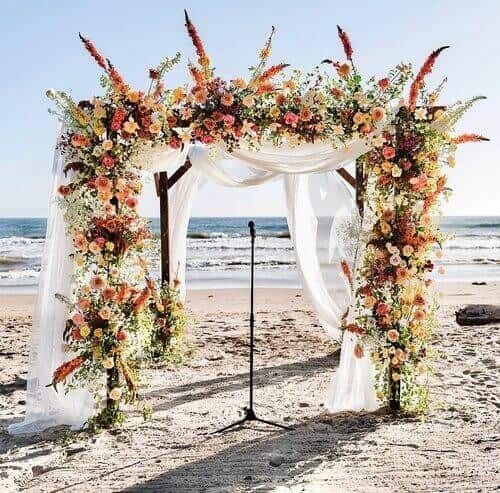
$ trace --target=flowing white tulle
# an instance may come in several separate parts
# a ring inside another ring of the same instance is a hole
[[[68,425],[75,429],[81,428],[93,411],[93,398],[85,389],[75,389],[66,393],[60,388],[58,392],[47,386],[51,381],[53,372],[68,356],[63,347],[63,331],[67,314],[66,306],[55,298],[56,293],[71,297],[71,278],[73,271],[73,263],[69,256],[72,250],[72,244],[66,236],[64,218],[56,199],[58,187],[63,183],[63,160],[56,146],[54,158],[45,244],[40,275],[30,343],[27,384],[26,412],[24,422],[12,424],[7,428],[10,434],[35,433],[50,427],[61,425]]]
[[[185,295],[186,239],[191,210],[198,188],[208,181],[229,187],[245,187],[254,186],[276,179],[282,179],[285,187],[288,225],[304,290],[327,333],[333,338],[340,339],[340,322],[351,301],[351,288],[340,273],[339,262],[343,258],[352,264],[353,258],[345,252],[349,237],[341,234],[338,227],[346,217],[351,217],[355,211],[354,200],[341,179],[333,170],[344,167],[370,149],[366,141],[356,141],[341,149],[333,149],[329,143],[305,144],[293,147],[277,147],[267,144],[257,151],[240,149],[229,154],[221,147],[214,157],[204,146],[185,146],[182,151],[169,149],[157,153],[148,168],[148,172],[172,171],[189,156],[193,166],[174,187],[170,210],[170,231],[171,276],[178,276]],[[63,183],[63,160],[56,149],[45,246],[34,318],[30,349],[26,414],[23,422],[8,426],[9,433],[34,433],[53,426],[65,424],[75,429],[81,427],[93,412],[94,404],[91,396],[85,389],[75,389],[65,394],[62,390],[57,393],[49,386],[53,372],[69,355],[63,351],[62,333],[67,315],[66,307],[54,297],[56,292],[71,297],[71,278],[73,266],[70,256],[73,246],[66,236],[63,214],[56,201],[58,186]],[[368,357],[354,358],[352,337],[345,335],[342,345],[341,361],[329,391],[327,406],[331,411],[371,409],[378,407],[374,395],[371,363]],[[330,230],[327,258],[319,259],[318,216],[313,203],[319,201],[318,197],[327,204],[332,197],[342,204],[329,211]],[[324,271],[327,264],[337,270],[335,287],[332,291],[328,289]]]

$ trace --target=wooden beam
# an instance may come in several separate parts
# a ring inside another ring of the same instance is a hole
[[[174,186],[177,181],[192,167],[192,163],[190,161],[189,157],[187,157],[185,163],[176,170],[169,179],[168,186],[169,190],[172,186]]]
[[[350,185],[354,188],[356,187],[356,180],[346,169],[342,168],[335,171]]]

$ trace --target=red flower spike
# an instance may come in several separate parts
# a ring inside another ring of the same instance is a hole
[[[417,102],[419,92],[423,84],[425,76],[431,73],[434,66],[436,60],[440,53],[450,46],[443,46],[432,52],[428,57],[425,62],[422,66],[417,75],[410,88],[409,101],[408,109],[411,113],[415,110]]]
[[[184,10],[185,18],[185,25],[187,29],[189,35],[195,48],[196,52],[198,56],[200,65],[206,67],[208,64],[208,60],[209,60],[204,48],[203,43],[198,33],[196,28],[189,17],[187,10]]]
[[[465,134],[458,136],[451,139],[451,142],[455,144],[460,144],[474,142],[484,141],[488,141],[491,140],[487,138],[477,134]]]
[[[289,66],[289,64],[281,63],[283,64],[279,64],[271,66],[270,68],[266,70],[259,76],[257,80],[259,84],[263,83],[272,78]]]
[[[346,58],[350,61],[352,61],[352,57],[353,53],[352,45],[350,39],[348,35],[345,31],[343,31],[341,27],[337,25],[338,35],[342,43],[344,51]]]
[[[119,93],[126,93],[129,88],[125,82],[120,74],[112,64],[108,58],[107,61],[108,67],[107,71],[110,78]]]
[[[79,32],[79,38],[83,43],[86,49],[94,59],[100,67],[107,71],[106,59],[99,52],[91,40],[82,36]]]

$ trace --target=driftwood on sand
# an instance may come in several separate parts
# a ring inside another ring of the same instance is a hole
[[[481,325],[500,322],[500,305],[467,305],[466,307],[462,308],[456,312],[456,320],[459,325],[471,326],[474,325]]]

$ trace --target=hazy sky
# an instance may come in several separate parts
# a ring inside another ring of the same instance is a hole
[[[185,62],[187,57],[195,58],[183,24],[183,7],[188,8],[220,75],[228,78],[247,74],[247,67],[255,63],[257,54],[273,23],[277,27],[272,58],[274,62],[285,61],[306,71],[326,57],[341,57],[341,50],[336,35],[336,23],[348,30],[354,46],[357,65],[365,75],[383,76],[389,68],[403,60],[419,66],[431,50],[445,44],[453,45],[440,59],[430,80],[436,83],[444,76],[449,77],[442,103],[479,94],[488,96],[488,101],[479,103],[462,121],[460,129],[490,136],[492,143],[464,145],[458,154],[457,167],[448,173],[455,192],[444,213],[456,215],[500,215],[499,111],[500,49],[500,0],[447,0],[334,2],[327,0],[252,1],[248,2],[217,0],[108,1],[24,0],[20,2],[2,2],[0,25],[2,72],[0,83],[3,116],[0,120],[2,161],[0,184],[0,217],[21,216],[45,216],[53,144],[58,132],[58,122],[46,112],[49,105],[44,94],[49,87],[67,90],[78,100],[98,93],[98,68],[83,50],[77,36],[78,30],[92,38],[102,52],[110,58],[133,86],[146,87],[148,67],[156,65],[163,56],[182,52],[183,62],[165,80],[173,86],[188,81]],[[230,191],[213,186],[204,188],[196,202],[193,215],[284,215],[284,200],[280,182],[250,189]],[[148,215],[159,215],[151,186],[146,192],[142,211]]]

